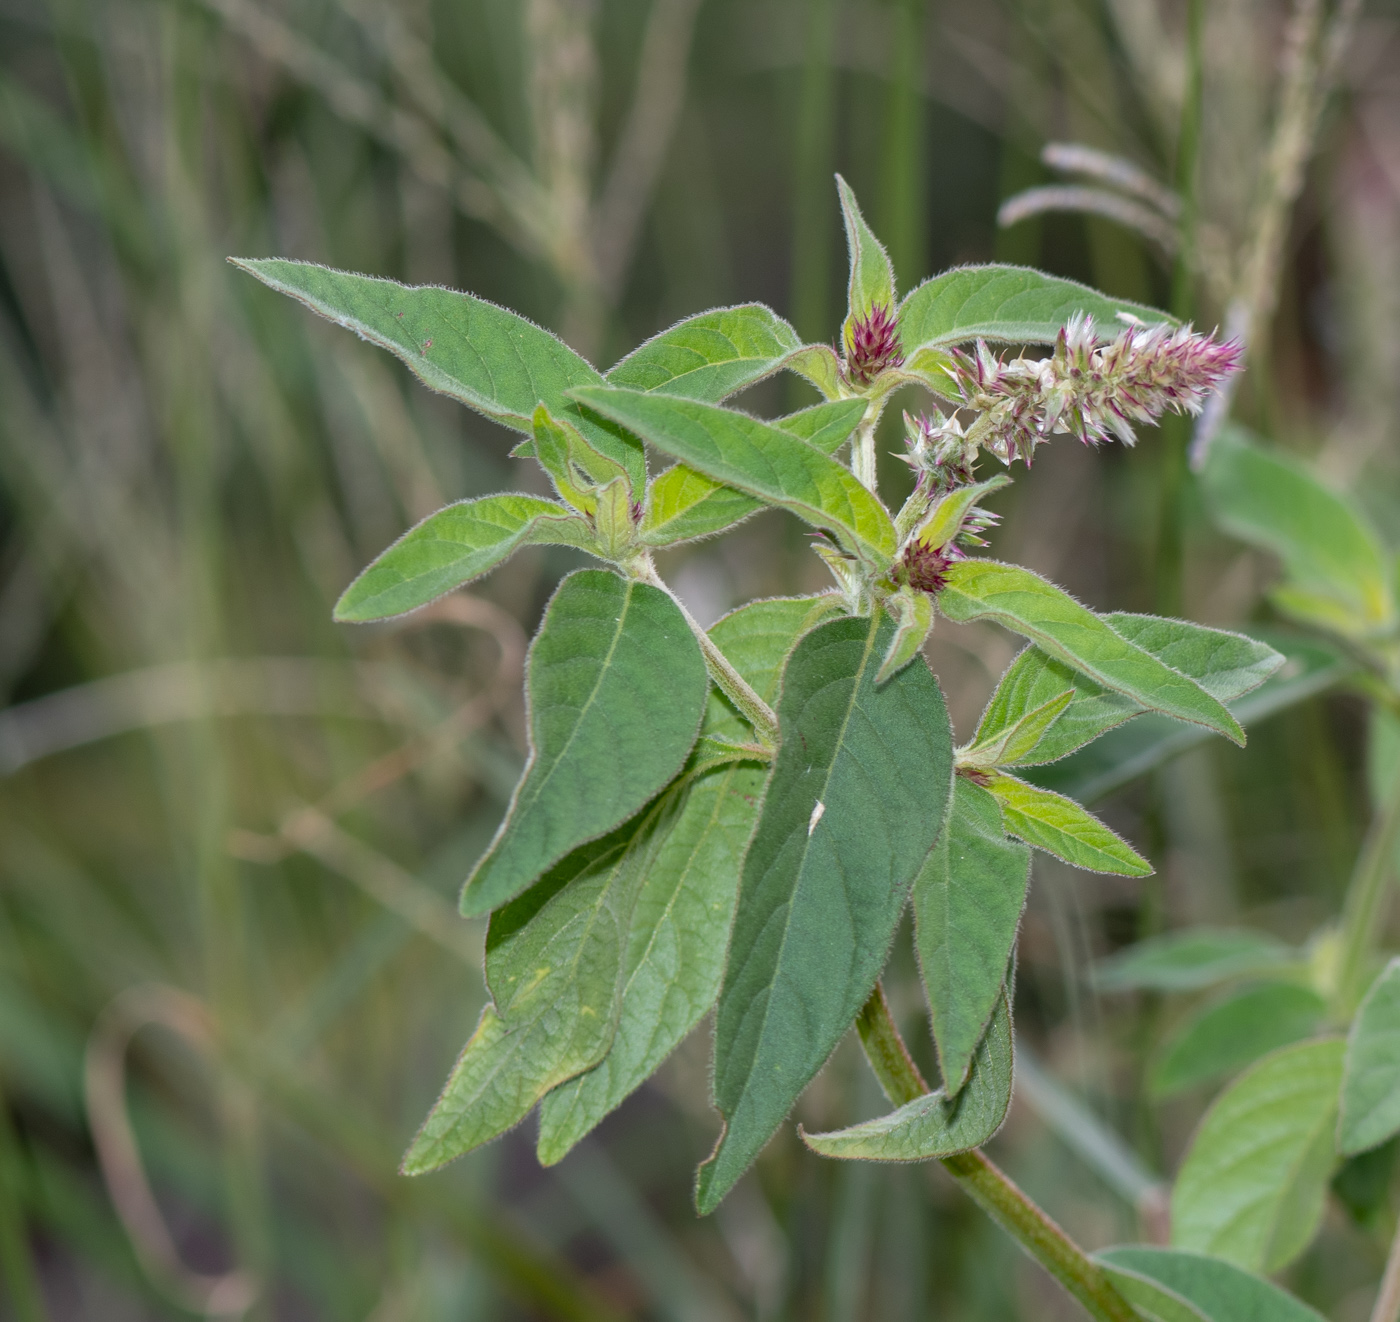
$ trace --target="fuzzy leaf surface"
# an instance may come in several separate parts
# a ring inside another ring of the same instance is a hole
[[[748,764],[733,764],[694,778],[682,791],[681,807],[650,863],[632,915],[617,1030],[609,1052],[595,1067],[551,1091],[542,1102],[537,1152],[542,1164],[554,1164],[652,1073],[709,1009],[718,995],[744,851],[756,821],[768,770]],[[766,702],[774,698],[784,655],[824,603],[810,599],[778,599],[751,603],[718,621],[709,634],[744,678]],[[744,723],[718,692],[712,689],[701,737],[741,737]]]
[[[1175,1249],[1143,1245],[1128,1245],[1104,1249],[1093,1257],[1114,1275],[1115,1283],[1126,1283],[1128,1277],[1154,1283],[1195,1310],[1205,1322],[1325,1322],[1322,1315],[1270,1282],[1218,1258]],[[1162,1312],[1163,1322],[1176,1322],[1170,1315]],[[1129,1293],[1130,1302],[1137,1304],[1139,1300]]]
[[[921,649],[934,623],[934,608],[932,598],[927,594],[905,587],[890,597],[885,603],[896,623],[896,630],[877,674],[877,683],[882,683],[913,659]]]
[[[866,413],[869,404],[862,398],[825,401],[774,420],[772,425],[806,442],[827,455],[833,455],[849,438]]]
[[[515,313],[467,293],[434,286],[407,287],[390,280],[343,272],[306,262],[237,259],[232,263],[326,318],[397,355],[422,382],[514,430],[531,435],[534,410],[542,402],[554,416],[576,425],[597,450],[625,466],[635,491],[642,491],[646,482],[645,454],[637,440],[582,412],[566,392],[574,387],[602,382],[600,373],[558,338]]]
[[[1137,877],[1151,874],[1152,866],[1119,836],[1075,801],[998,772],[993,774],[987,787],[999,804],[1006,831],[1078,868]]]
[[[937,682],[919,659],[877,688],[874,674],[894,632],[889,619],[844,618],[817,625],[798,642],[785,666],[778,707],[781,741],[758,825],[747,855],[716,1025],[714,1091],[726,1127],[715,1152],[699,1171],[697,1203],[703,1213],[712,1210],[757,1155],[849,1027],[877,980],[908,893],[942,825],[951,793],[952,753],[947,714]]]
[[[668,794],[648,812],[607,837],[576,850],[529,891],[493,915],[488,933],[486,968],[492,999],[451,1073],[446,1086],[404,1159],[405,1174],[424,1174],[494,1138],[518,1123],[551,1088],[597,1063],[609,1049],[614,1033],[629,918],[648,860],[675,807],[675,794]]]
[[[1235,1081],[1209,1108],[1193,1139],[1171,1194],[1172,1247],[1212,1254],[1250,1271],[1277,1272],[1307,1248],[1320,1224],[1329,1180],[1336,1162],[1333,1141],[1343,1066],[1344,1040],[1337,1038],[1298,1043],[1268,1055]]]
[[[1392,571],[1383,544],[1366,516],[1353,501],[1326,486],[1309,469],[1277,452],[1252,443],[1241,429],[1228,429],[1218,437],[1203,477],[1206,493],[1221,526],[1246,542],[1268,549],[1282,560],[1288,581],[1280,606],[1292,605],[1303,618],[1352,636],[1388,626],[1395,614]]]
[[[888,1115],[831,1133],[801,1134],[806,1145],[825,1157],[890,1162],[919,1162],[980,1147],[994,1136],[1003,1123],[1011,1101],[1014,1064],[1011,1016],[1004,987],[979,1043],[966,1084],[956,1096],[950,1098],[943,1087],[910,1102]]]
[[[1272,1051],[1316,1034],[1326,1015],[1326,1004],[1319,995],[1305,986],[1279,982],[1247,988],[1204,1006],[1174,1033],[1149,1074],[1149,1090],[1154,1097],[1163,1098],[1235,1073]]]
[[[880,568],[889,565],[897,546],[893,524],[881,503],[842,464],[778,428],[733,410],[681,399],[592,386],[578,395],[591,409],[613,419],[668,454],[713,479],[794,513],[810,524],[834,533],[861,557]]]
[[[1349,1031],[1338,1130],[1338,1150],[1348,1156],[1375,1148],[1400,1131],[1400,958],[1392,959],[1365,996]]]
[[[640,345],[606,373],[608,384],[646,391],[657,390],[686,398],[717,402],[780,369],[784,359],[802,344],[793,327],[763,304],[754,303],[710,310],[685,319]]]
[[[709,686],[703,656],[678,606],[661,590],[602,571],[582,570],[567,577],[556,591],[530,650],[527,677],[531,753],[503,823],[466,884],[461,901],[464,913],[481,913],[507,902],[580,844],[607,833],[637,812],[678,774],[695,742]]]
[[[1027,846],[1007,838],[996,798],[964,777],[955,777],[953,802],[947,823],[914,884],[913,899],[917,952],[927,994],[940,1069],[947,1094],[956,1095],[966,1082],[974,1056],[1001,995],[1029,883],[1031,855]]]
[[[1237,721],[1221,703],[1197,683],[1124,637],[1106,620],[1084,607],[1067,593],[1029,570],[988,560],[970,559],[953,565],[947,572],[947,587],[938,595],[939,608],[957,622],[988,617],[1034,641],[1042,650],[1084,674],[1102,686],[1129,697],[1143,707],[1215,730],[1242,745],[1245,737]]]
[[[837,182],[850,259],[850,273],[848,287],[848,314],[843,332],[849,345],[853,322],[868,316],[873,307],[881,306],[892,316],[895,310],[895,285],[893,269],[887,253],[865,221],[854,193],[847,183],[838,174]]]
[[[1126,312],[1149,323],[1174,322],[1167,313],[1137,303],[1112,299],[1089,287],[1030,269],[1005,265],[959,267],[924,281],[905,297],[899,308],[899,330],[906,357],[912,358],[918,350],[951,346],[979,339],[1007,343],[1053,343],[1061,327],[1079,311],[1094,317],[1100,335],[1111,338],[1125,328],[1117,313]]]
[[[1298,957],[1291,947],[1258,930],[1198,927],[1156,936],[1132,945],[1098,964],[1093,975],[1096,986],[1107,991],[1145,990],[1164,991],[1194,991],[1239,978],[1278,970]]]

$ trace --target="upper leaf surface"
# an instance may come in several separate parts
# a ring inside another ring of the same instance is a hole
[[[893,269],[888,255],[865,221],[853,191],[838,174],[837,182],[850,256],[850,273],[848,291],[848,313],[844,333],[849,346],[852,325],[857,320],[867,317],[874,307],[883,307],[892,315],[895,308],[895,286]]]
[[[830,1158],[906,1162],[924,1161],[980,1147],[992,1138],[1002,1125],[1010,1105],[1014,1069],[1012,1025],[1007,993],[1004,987],[999,993],[988,1025],[979,1042],[965,1087],[951,1099],[943,1087],[907,1103],[888,1115],[835,1132],[802,1135],[803,1141],[815,1151]]]
[[[1144,707],[1221,732],[1238,744],[1244,744],[1243,730],[1225,707],[1195,682],[1128,640],[1102,619],[1057,587],[1026,569],[988,560],[970,559],[951,566],[947,574],[947,586],[939,596],[939,608],[953,620],[991,618],[1037,643],[1044,651],[1077,669],[1102,686],[1126,695]]]
[[[549,543],[590,548],[595,538],[587,522],[557,503],[526,495],[508,493],[455,503],[427,517],[386,550],[351,583],[335,606],[335,618],[342,622],[361,622],[399,615],[422,606],[495,568],[523,545]]]
[[[1108,1269],[1155,1281],[1196,1309],[1206,1322],[1326,1322],[1322,1315],[1270,1282],[1218,1258],[1175,1249],[1141,1245],[1130,1245],[1105,1249],[1093,1256]]]
[[[1281,558],[1291,587],[1319,599],[1326,611],[1322,624],[1353,635],[1388,626],[1395,614],[1391,568],[1384,547],[1369,520],[1354,502],[1330,489],[1302,464],[1253,444],[1236,428],[1217,437],[1203,478],[1208,496],[1221,525],[1244,541],[1269,549]]]
[[[635,491],[642,491],[646,478],[644,453],[636,441],[584,414],[565,393],[573,387],[601,382],[600,373],[556,337],[517,314],[469,294],[436,286],[407,287],[390,280],[337,271],[306,262],[236,259],[234,264],[328,319],[395,354],[429,387],[447,394],[512,429],[530,434],[535,407],[542,402],[554,416],[575,424],[599,451],[625,466]]]
[[[965,1084],[974,1055],[1001,994],[1026,895],[1030,870],[1030,848],[1006,838],[1000,808],[991,794],[963,777],[955,777],[953,802],[948,821],[914,883],[913,898],[917,951],[927,994],[940,1068],[947,1093],[954,1096]]]
[[[832,455],[844,444],[866,413],[869,404],[862,398],[851,398],[822,402],[799,411],[773,420],[773,426],[805,441],[825,454]]]
[[[530,652],[527,682],[532,750],[504,821],[466,885],[462,899],[464,913],[481,913],[508,901],[579,844],[608,832],[634,814],[677,774],[696,739],[708,685],[703,655],[677,605],[661,590],[602,571],[586,570],[569,575],[556,591]]]
[[[888,566],[897,546],[894,527],[883,505],[843,465],[780,429],[733,410],[672,397],[591,386],[576,395],[591,408],[616,421],[682,462],[716,480],[792,511],[809,523],[838,535],[857,554],[879,567]]]
[[[1212,1254],[1251,1271],[1279,1271],[1307,1247],[1321,1221],[1329,1179],[1335,1164],[1333,1136],[1342,1077],[1344,1042],[1339,1037],[1288,1046],[1264,1058],[1238,1079],[1212,1104],[1195,1135],[1171,1194],[1172,1246]]]
[[[1345,1155],[1353,1155],[1378,1146],[1400,1131],[1400,958],[1392,959],[1364,998],[1349,1032],[1338,1131],[1338,1149]]]
[[[711,1211],[753,1160],[850,1025],[875,984],[911,885],[941,826],[951,793],[952,753],[947,717],[938,684],[920,659],[877,688],[874,675],[894,630],[889,621],[845,617],[819,625],[798,642],[786,664],[778,710],[782,739],[755,835],[748,851],[716,1025],[714,1088],[727,1127],[714,1154],[701,1169],[696,1201],[703,1212]]]
[[[1226,929],[1199,927],[1157,936],[1130,946],[1096,966],[1094,983],[1103,990],[1131,990],[1186,991],[1204,988],[1232,979],[1279,969],[1297,957],[1292,949],[1268,934],[1252,929]]]
[[[650,339],[623,358],[605,375],[609,384],[645,391],[659,390],[678,396],[715,403],[780,369],[784,358],[802,344],[794,329],[768,307],[756,303],[716,309],[687,318]]]
[[[1149,875],[1153,868],[1124,840],[1075,801],[999,772],[992,774],[987,786],[1000,806],[1005,827],[1008,832],[1074,866],[1087,870],[1133,876]]]
[[[1110,298],[1089,287],[1026,268],[1002,265],[960,267],[924,281],[905,297],[899,309],[899,333],[906,357],[912,357],[919,349],[949,346],[978,339],[1010,343],[1053,343],[1064,324],[1077,312],[1093,316],[1101,333],[1113,336],[1125,325],[1117,316],[1122,311],[1149,323],[1174,321],[1167,313],[1140,304]]]

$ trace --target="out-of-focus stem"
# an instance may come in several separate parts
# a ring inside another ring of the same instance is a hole
[[[1097,1322],[1141,1322],[1138,1314],[1117,1290],[1104,1272],[979,1149],[940,1159],[944,1167],[972,1199],[1032,1257],[1054,1276]],[[882,986],[878,983],[856,1021],[862,1044],[875,1074],[893,1105],[904,1105],[929,1091],[895,1027]]]
[[[1400,1322],[1400,1228],[1397,1228],[1388,1256],[1379,1292],[1369,1322]]]
[[[1351,877],[1344,900],[1336,995],[1336,1005],[1340,1014],[1349,1017],[1364,995],[1370,966],[1370,957],[1376,946],[1381,907],[1394,862],[1396,843],[1400,836],[1400,777],[1396,777],[1386,800],[1371,824]]]

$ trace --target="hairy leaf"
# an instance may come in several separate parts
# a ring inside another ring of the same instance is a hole
[[[542,403],[534,412],[533,429],[536,457],[549,476],[559,495],[573,507],[589,515],[595,514],[598,506],[597,489],[617,481],[630,502],[631,492],[625,469],[593,448],[573,424],[553,418]]]
[[[885,604],[896,624],[896,630],[877,674],[877,683],[883,683],[918,654],[934,623],[934,610],[932,598],[928,594],[905,587],[893,594]]]
[[[868,403],[860,397],[823,402],[774,420],[772,425],[808,443],[827,455],[832,455],[846,442],[867,411]]]
[[[1006,474],[998,474],[986,481],[955,488],[939,500],[918,532],[919,541],[929,547],[940,548],[958,535],[968,514],[982,499],[1009,484],[1011,479]]]
[[[662,450],[713,479],[790,510],[809,523],[838,535],[857,554],[880,569],[888,566],[896,549],[895,531],[886,509],[844,466],[805,443],[771,425],[732,410],[686,400],[603,387],[589,387],[576,396],[590,408],[622,424]]]
[[[1076,696],[1075,688],[1069,688],[1024,713],[1008,724],[998,725],[993,721],[993,729],[959,754],[959,765],[986,769],[1018,765],[1029,757]]]
[[[454,503],[423,520],[387,549],[350,584],[334,608],[337,622],[361,622],[386,618],[414,610],[492,570],[522,546],[532,544],[558,544],[590,549],[595,539],[588,523],[560,504],[528,495],[508,493]]]
[[[912,888],[916,942],[945,1091],[955,1096],[966,1081],[976,1051],[1001,994],[1026,895],[1030,870],[1030,848],[1006,838],[999,806],[993,795],[963,777],[955,777],[953,802],[947,823]]]
[[[1140,304],[1110,298],[1086,286],[1026,268],[1002,265],[959,267],[922,282],[904,298],[899,309],[899,330],[906,357],[912,358],[918,350],[959,344],[978,339],[1009,343],[1053,343],[1059,331],[1076,312],[1093,316],[1101,335],[1112,337],[1125,327],[1117,315],[1122,311],[1147,322],[1172,322],[1170,315]]]
[[[600,383],[602,376],[558,338],[515,313],[466,293],[439,287],[407,287],[390,280],[342,272],[302,261],[232,259],[235,265],[329,319],[395,354],[425,383],[514,430],[530,434],[535,407],[543,402],[553,415],[577,425],[594,447],[626,468],[634,490],[641,491],[647,478],[641,443],[581,411],[566,393],[571,387]]]
[[[853,192],[841,176],[837,175],[838,190],[845,227],[850,258],[850,275],[848,289],[848,314],[844,328],[845,343],[849,346],[853,323],[868,316],[873,307],[883,307],[892,317],[895,311],[895,285],[893,269],[888,255],[865,221]]]
[[[973,558],[954,565],[947,571],[947,587],[939,595],[939,608],[952,619],[962,621],[988,617],[1034,641],[1043,650],[1105,687],[1127,696],[1146,708],[1212,729],[1243,745],[1244,733],[1230,712],[1201,686],[1123,636],[1108,621],[1094,614],[1059,588],[1024,568]]]
[[[1344,1040],[1337,1038],[1306,1042],[1280,1049],[1254,1065],[1217,1099],[1200,1124],[1177,1178],[1171,1200],[1172,1246],[1208,1253],[1249,1270],[1271,1272],[1282,1269],[1308,1246],[1320,1222],[1334,1162],[1333,1139],[1343,1067]]]
[[[991,773],[987,787],[1000,805],[1006,830],[1033,846],[1051,854],[1072,865],[1087,870],[1133,876],[1149,875],[1153,869],[1127,842],[1074,801],[998,772]]]
[[[714,1090],[726,1127],[714,1154],[700,1169],[696,1202],[703,1213],[713,1209],[762,1148],[854,1019],[875,984],[911,886],[941,826],[951,792],[952,752],[946,712],[936,680],[918,659],[877,688],[874,673],[894,631],[889,619],[840,618],[818,625],[798,642],[786,664],[778,708],[782,739],[755,835],[747,855],[716,1026]]]
[[[1268,1281],[1216,1257],[1174,1249],[1142,1245],[1128,1245],[1102,1250],[1093,1256],[1109,1273],[1130,1302],[1167,1322],[1176,1322],[1177,1315],[1167,1311],[1172,1301],[1180,1301],[1193,1310],[1193,1315],[1207,1322],[1325,1322],[1322,1315]],[[1166,1293],[1167,1298],[1132,1288],[1136,1282],[1151,1285]]]
[[[634,814],[677,774],[695,742],[709,684],[702,654],[678,606],[661,590],[602,571],[582,570],[567,577],[555,593],[530,652],[527,687],[530,710],[530,756],[498,834],[468,880],[461,899],[464,913],[481,913],[505,903],[580,844],[608,832]]]
[[[1338,1150],[1348,1156],[1376,1147],[1400,1131],[1400,958],[1392,959],[1365,996],[1349,1031],[1338,1128]]]
[[[754,303],[710,310],[682,320],[630,352],[605,375],[609,384],[645,391],[656,391],[715,403],[780,369],[785,358],[802,344],[792,326],[765,305]]]
[[[1236,1072],[1275,1049],[1315,1035],[1326,1015],[1326,1004],[1318,994],[1305,986],[1285,983],[1270,983],[1235,992],[1200,1009],[1173,1034],[1149,1075],[1149,1091],[1161,1099]]]
[[[1256,930],[1199,927],[1153,937],[1126,948],[1098,965],[1093,976],[1096,985],[1103,990],[1192,991],[1248,976],[1278,970],[1297,958],[1295,951],[1270,935]]]
[[[1004,987],[996,999],[993,1013],[978,1045],[965,1087],[953,1098],[942,1088],[911,1101],[888,1115],[835,1132],[800,1135],[808,1147],[830,1158],[891,1162],[918,1162],[982,1147],[1000,1129],[1010,1105],[1014,1069],[1012,1024],[1008,996]]]

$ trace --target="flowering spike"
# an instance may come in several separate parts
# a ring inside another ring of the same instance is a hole
[[[876,302],[865,316],[857,318],[851,323],[846,338],[845,376],[850,383],[859,387],[867,386],[885,369],[902,366],[904,361],[895,318],[891,307]]]

